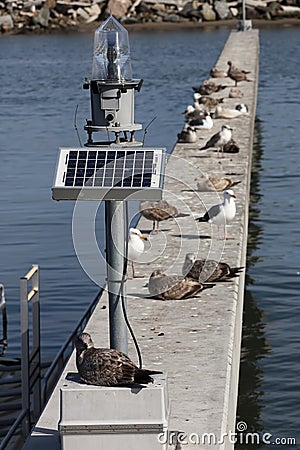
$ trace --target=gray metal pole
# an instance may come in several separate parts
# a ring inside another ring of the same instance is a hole
[[[124,218],[124,205],[122,201],[105,201],[106,240],[107,283],[109,299],[109,321],[110,343],[110,347],[121,351],[128,354],[128,340],[127,329],[122,308],[122,294],[125,299],[125,285],[121,283],[123,270],[125,247]]]
[[[242,21],[243,31],[245,31],[246,27],[246,6],[245,1],[247,0],[243,0],[242,5]]]

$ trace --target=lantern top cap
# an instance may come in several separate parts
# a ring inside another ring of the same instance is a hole
[[[110,16],[98,27],[96,31],[107,31],[114,30],[119,31],[124,33],[128,33],[125,27],[123,27],[119,21],[115,18],[113,17],[112,12],[111,10],[110,12]]]

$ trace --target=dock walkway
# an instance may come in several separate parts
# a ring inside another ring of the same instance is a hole
[[[244,94],[242,99],[228,98],[228,93],[234,82],[228,79],[213,80],[229,86],[214,96],[224,97],[224,106],[234,108],[238,102],[248,104],[249,115],[231,120],[219,119],[215,120],[213,129],[198,131],[199,140],[193,144],[176,144],[167,166],[165,182],[165,198],[189,216],[163,222],[160,226],[161,232],[150,236],[151,250],[144,255],[149,262],[136,265],[137,271],[146,277],[127,281],[128,315],[140,345],[145,367],[167,372],[171,407],[170,430],[181,430],[185,449],[208,448],[232,449],[234,445],[228,438],[220,439],[223,433],[234,432],[237,398],[245,272],[230,282],[219,283],[212,289],[206,290],[197,297],[189,300],[165,302],[148,298],[147,281],[154,268],[167,268],[169,273],[180,273],[186,252],[193,252],[199,256],[219,259],[233,266],[246,266],[248,214],[253,137],[257,95],[259,42],[257,30],[243,32],[232,31],[215,66],[226,69],[228,59],[237,66],[250,71],[249,78],[252,82],[240,82],[239,87]],[[203,215],[206,209],[222,200],[222,193],[196,191],[197,180],[204,174],[226,176],[242,182],[234,188],[237,199],[237,214],[233,223],[227,226],[228,235],[235,238],[224,241],[218,239],[217,229],[208,224],[196,222],[192,219]],[[56,388],[24,449],[55,450],[60,448],[58,428],[59,414],[59,389],[65,378],[66,373],[76,371],[73,354]],[[225,122],[234,128],[233,136],[241,150],[236,154],[225,154],[224,158],[219,158],[213,150],[199,151],[209,137],[220,129]],[[97,347],[108,346],[108,307],[108,298],[105,292],[86,329],[92,336]],[[140,230],[151,232],[152,223],[142,218],[137,226]],[[215,446],[200,441],[208,433],[215,435],[217,441]],[[135,360],[135,350],[130,342],[129,355]],[[199,445],[195,445],[196,434],[199,438]],[[187,103],[192,103],[192,88],[191,99],[187,99]]]

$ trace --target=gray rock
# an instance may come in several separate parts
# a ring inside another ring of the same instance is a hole
[[[47,28],[49,24],[50,12],[48,7],[44,6],[43,6],[39,12],[35,19],[35,23],[38,24],[43,27]]]
[[[209,3],[203,3],[201,13],[203,20],[208,21],[215,21],[216,19],[216,14],[212,7]]]
[[[224,20],[230,18],[231,18],[231,13],[229,8],[227,2],[222,0],[220,1],[217,0],[214,5],[214,8],[217,14],[217,16],[220,20]]]
[[[127,14],[127,12],[132,5],[132,4],[131,0],[109,0],[106,7],[105,13],[108,17],[109,15],[111,10],[114,17],[118,20]]]
[[[177,14],[171,13],[173,14],[170,14],[166,15],[163,19],[164,22],[169,22],[176,23],[180,22],[180,16]]]
[[[14,23],[11,15],[9,14],[5,14],[7,15],[0,16],[0,27],[1,31],[8,31],[13,29],[14,27]]]
[[[189,1],[189,2],[185,4],[183,8],[180,12],[180,15],[183,17],[190,18],[194,11],[198,9],[198,2],[194,1]]]

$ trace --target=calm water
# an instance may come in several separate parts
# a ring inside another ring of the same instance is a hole
[[[41,267],[43,356],[55,355],[98,290],[98,286],[89,279],[78,262],[72,243],[72,222],[73,202],[53,202],[50,190],[59,146],[79,146],[73,124],[75,107],[79,105],[77,123],[83,143],[86,139],[82,127],[89,115],[89,93],[82,90],[82,78],[91,73],[92,49],[92,34],[71,34],[50,36],[15,36],[0,38],[1,69],[0,78],[1,160],[0,195],[1,218],[0,225],[0,282],[5,283],[9,323],[9,337],[8,356],[19,356],[19,279],[35,262]],[[300,272],[299,231],[299,137],[300,98],[298,70],[300,28],[284,28],[279,30],[260,30],[261,53],[257,135],[255,173],[253,179],[252,239],[249,254],[248,286],[246,303],[248,310],[245,324],[239,419],[247,422],[249,429],[264,430],[277,436],[295,436],[299,427],[298,410],[300,401],[298,349],[300,308],[297,298]],[[136,121],[146,125],[157,115],[146,137],[146,144],[173,147],[183,122],[181,112],[192,99],[192,86],[203,81],[216,61],[228,35],[228,29],[210,31],[131,33],[130,37],[134,76],[144,78],[143,89],[136,96]],[[103,218],[100,210],[98,217],[99,244],[103,249]]]

